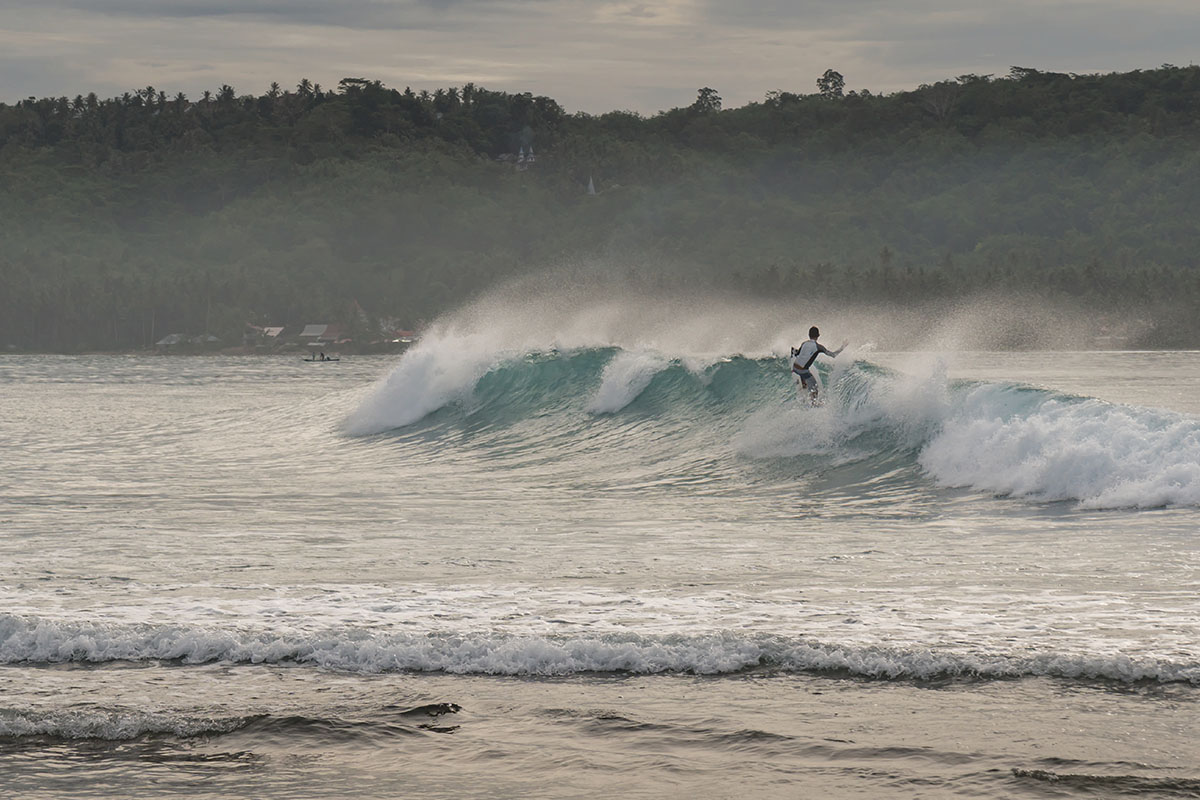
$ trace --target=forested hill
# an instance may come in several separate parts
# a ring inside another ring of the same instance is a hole
[[[822,75],[814,93],[769,92],[761,102],[724,110],[717,90],[701,89],[694,104],[646,117],[627,112],[570,115],[551,98],[491,91],[470,85],[430,93],[394,90],[374,81],[350,78],[328,91],[307,82],[249,97],[228,86],[199,97],[169,96],[150,87],[115,98],[30,98],[0,110],[0,347],[59,351],[145,347],[168,332],[210,333],[237,342],[245,325],[340,321],[365,337],[381,317],[414,326],[510,275],[577,261],[662,285],[710,286],[775,297],[801,296],[901,302],[1007,289],[1068,296],[1103,313],[1141,315],[1157,322],[1137,344],[1200,345],[1200,67],[1164,67],[1124,74],[1068,75],[1016,68],[1002,78],[969,75],[886,96],[847,89],[837,72]]]

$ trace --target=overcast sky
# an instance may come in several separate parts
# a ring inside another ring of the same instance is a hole
[[[241,94],[261,94],[273,80],[292,88],[303,77],[332,89],[343,76],[367,77],[397,88],[432,89],[472,82],[489,89],[549,95],[573,112],[625,109],[647,113],[692,103],[699,87],[717,88],[727,108],[758,100],[771,90],[813,93],[816,78],[830,67],[844,74],[848,88],[891,92],[967,73],[1004,75],[1012,65],[1075,73],[1107,72],[1191,64],[1200,60],[1200,0],[668,0],[664,2],[577,0],[0,0],[0,103],[32,96],[114,95],[151,85],[172,95],[181,90],[191,96],[228,82]]]

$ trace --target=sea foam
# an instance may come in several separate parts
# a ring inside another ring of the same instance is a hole
[[[0,709],[0,737],[49,737],[74,740],[91,739],[118,741],[131,740],[146,736],[163,735],[186,737],[217,735],[231,732],[245,725],[246,719],[194,716],[123,709],[78,708],[73,710],[37,711],[30,709]]]
[[[479,337],[440,339],[434,345],[422,343],[404,355],[392,372],[376,385],[344,424],[345,432],[355,435],[371,434],[412,424],[451,402],[467,397],[480,379],[502,358]]]
[[[888,646],[855,642],[830,642],[804,637],[726,631],[653,635],[619,634],[541,636],[488,632],[436,633],[387,633],[350,629],[303,633],[244,632],[173,626],[75,624],[8,617],[0,619],[0,664],[135,661],[171,661],[180,663],[297,664],[353,673],[424,672],[488,675],[559,676],[586,673],[685,673],[722,675],[758,668],[798,672],[836,672],[877,679],[1000,678],[1047,676],[1071,679],[1200,683],[1200,662],[1143,655],[1065,651],[1032,652],[949,646]]]
[[[586,407],[589,412],[599,414],[619,411],[633,401],[649,386],[655,375],[668,366],[670,362],[659,354],[619,351],[606,366],[603,373],[600,386]]]
[[[1200,504],[1200,421],[1173,413],[1030,391],[1026,406],[1017,410],[1004,407],[1004,388],[987,384],[965,391],[918,457],[922,467],[940,483],[1041,500],[1073,500],[1087,508],[1150,507]]]

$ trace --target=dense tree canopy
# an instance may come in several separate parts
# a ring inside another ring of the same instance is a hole
[[[1017,67],[1004,77],[968,75],[888,96],[849,90],[842,75],[829,69],[809,95],[773,90],[761,102],[724,110],[717,90],[705,86],[694,104],[647,117],[628,112],[568,115],[552,98],[490,91],[471,85],[418,93],[351,76],[329,90],[303,79],[291,90],[272,83],[262,96],[240,95],[228,84],[194,99],[146,88],[117,97],[31,98],[0,109],[0,346],[62,351],[143,347],[167,332],[210,332],[235,341],[245,325],[362,320],[358,309],[414,325],[512,275],[581,258],[615,271],[774,296],[806,295],[898,301],[1008,288],[1067,295],[1104,312],[1150,313],[1163,322],[1146,343],[1200,345],[1200,230],[1200,66],[1154,70],[1104,75],[1065,75]]]

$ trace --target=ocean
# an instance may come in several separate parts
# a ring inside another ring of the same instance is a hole
[[[892,352],[860,343],[821,365],[824,405],[798,404],[787,368],[785,337],[746,348],[599,335],[592,341],[435,324],[407,354],[305,364],[299,357],[2,356],[0,375],[0,796],[28,798],[167,797],[686,798],[1200,797],[1200,352]]]

